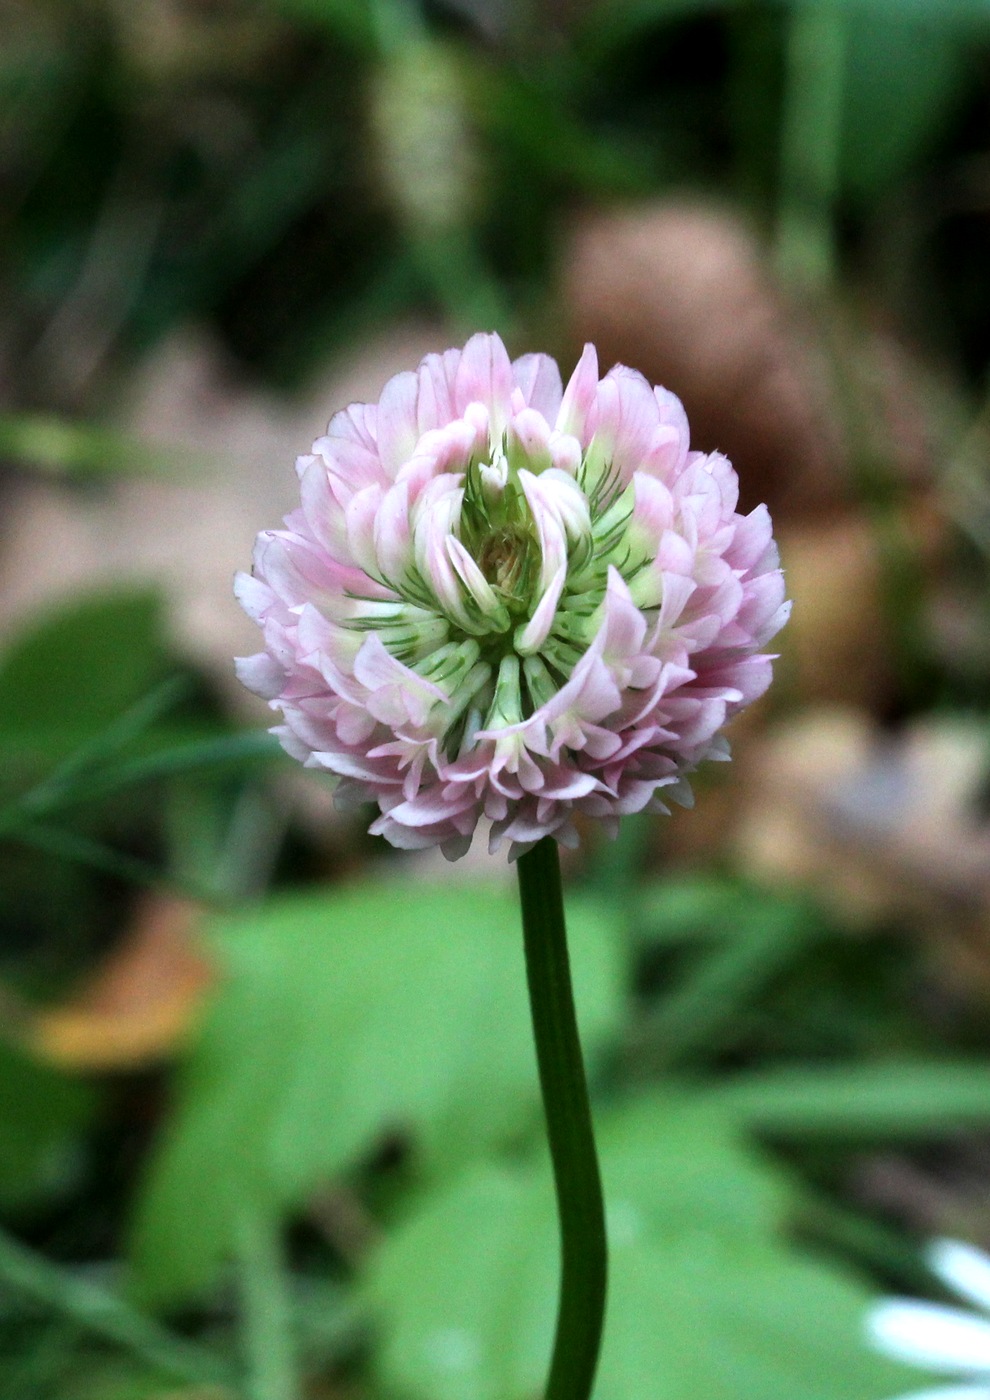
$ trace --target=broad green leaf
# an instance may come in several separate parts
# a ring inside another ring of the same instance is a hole
[[[238,1202],[247,1197],[263,1208],[276,1209],[299,1201],[314,1185],[353,1164],[390,1131],[407,1135],[424,1164],[465,1159],[524,1131],[538,1115],[539,1093],[532,1047],[517,900],[512,893],[476,886],[385,886],[283,899],[217,924],[213,931],[224,972],[221,988],[179,1083],[176,1114],[154,1160],[138,1215],[134,1252],[149,1288],[161,1296],[177,1295],[205,1284],[220,1261],[231,1252]],[[621,1015],[623,971],[619,940],[605,916],[591,904],[568,900],[569,935],[584,1042],[593,1061]]]
[[[464,1179],[426,1199],[422,1208],[385,1242],[374,1262],[365,1292],[376,1314],[379,1343],[373,1365],[387,1392],[407,1400],[512,1400],[539,1394],[553,1334],[558,1276],[552,1190],[547,1173],[532,1181],[531,1173],[488,1165],[477,1166]]]
[[[629,1234],[629,1220],[622,1225],[623,1202],[637,1218],[636,1234],[642,1229],[655,1236],[692,1230],[702,1221],[707,1228],[761,1238],[771,1236],[779,1225],[790,1198],[783,1179],[770,1171],[734,1136],[731,1123],[701,1100],[697,1105],[678,1094],[641,1096],[599,1118],[596,1135],[607,1170],[606,1180],[613,1217],[609,1226]]]
[[[0,1041],[0,1207],[13,1208],[29,1205],[37,1199],[59,1191],[71,1183],[80,1164],[78,1138],[94,1107],[94,1096],[87,1087],[31,1059]]]
[[[744,1075],[704,1094],[711,1104],[753,1130],[777,1137],[817,1137],[868,1140],[912,1140],[990,1125],[990,1065],[981,1060],[955,1061],[919,1060],[848,1066],[785,1067]]]
[[[861,1334],[867,1291],[825,1263],[802,1257],[785,1244],[780,1229],[789,1194],[782,1178],[748,1158],[717,1116],[659,1097],[601,1116],[599,1127],[610,1240],[609,1301],[603,1355],[594,1400],[866,1400],[883,1400],[906,1386],[904,1373],[868,1352]],[[524,1400],[540,1392],[550,1356],[556,1303],[557,1237],[549,1168],[543,1159],[517,1168],[481,1166],[421,1202],[415,1213],[379,1248],[364,1288],[378,1319],[377,1375],[387,1393],[401,1400]]]
[[[596,1400],[748,1400],[886,1400],[920,1379],[868,1352],[863,1333],[864,1314],[870,1300],[866,1289],[825,1262],[808,1259],[774,1241],[752,1244],[733,1237],[720,1238],[697,1229],[656,1245],[640,1241],[613,1252],[610,1311]]]

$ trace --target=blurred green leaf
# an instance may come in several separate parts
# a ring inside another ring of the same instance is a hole
[[[282,751],[276,740],[266,732],[254,731],[190,741],[179,737],[179,730],[172,730],[175,741],[134,757],[118,757],[116,751],[141,732],[137,728],[132,735],[120,735],[119,747],[108,730],[96,736],[94,742],[72,752],[67,760],[25,797],[23,804],[32,813],[49,813],[99,800],[130,786],[217,771],[240,772],[279,757]]]
[[[142,699],[162,678],[166,655],[162,601],[156,590],[132,589],[71,600],[20,635],[0,658],[0,751],[9,750],[15,758],[55,761],[118,720],[122,713]]]
[[[410,1400],[508,1400],[540,1394],[552,1341],[557,1289],[556,1247],[552,1192],[544,1179],[535,1184],[528,1173],[482,1164],[456,1183],[426,1198],[421,1209],[390,1237],[375,1257],[366,1292],[376,1317],[379,1342],[372,1363],[384,1390]]]
[[[736,1238],[720,1238],[697,1231],[614,1251],[610,1301],[611,1333],[607,1332],[597,1397],[603,1400],[723,1400],[883,1400],[918,1382],[918,1376],[870,1353],[863,1336],[864,1311],[871,1299],[866,1289],[826,1263],[802,1257],[773,1241],[751,1246]]]
[[[582,32],[592,50],[620,45],[634,38],[642,31],[656,26],[722,10],[731,5],[735,8],[744,7],[748,0],[601,0],[584,14]]]
[[[978,22],[990,19],[990,3],[986,0],[779,0],[784,4],[820,6],[824,3],[834,8],[848,10],[852,15],[874,16],[879,18],[898,17],[910,20],[915,18],[964,24],[970,22]]]
[[[161,1373],[126,1361],[102,1357],[89,1359],[77,1357],[61,1379],[60,1400],[163,1400],[163,1394],[171,1400],[221,1400],[221,1391],[205,1392],[199,1387],[192,1391],[176,1390],[173,1381]]]
[[[676,1090],[668,1095],[654,1092],[638,1095],[615,1110],[598,1115],[597,1136],[606,1171],[609,1201],[631,1201],[646,1232],[659,1235],[677,1227],[689,1232],[695,1226],[763,1239],[777,1231],[791,1200],[786,1180],[767,1168],[739,1139],[732,1122],[704,1101],[696,1104]],[[613,1234],[619,1227],[613,1218]]]
[[[478,125],[501,150],[513,150],[526,161],[536,178],[574,183],[581,188],[610,195],[642,193],[648,189],[658,155],[647,138],[604,136],[574,118],[562,93],[549,86],[523,81],[512,70],[477,65],[474,73],[472,105]]]
[[[362,50],[373,51],[378,40],[375,5],[371,0],[269,0],[270,6],[293,18],[318,25],[334,36]],[[380,8],[385,11],[395,10],[400,11],[404,8],[403,0],[393,0],[389,5],[379,0]]]
[[[959,100],[967,71],[964,33],[954,27],[943,3],[929,5],[860,7],[847,20],[841,157],[843,184],[856,197],[872,197],[904,177],[933,144]],[[990,5],[981,6],[990,20]]]
[[[138,1210],[134,1250],[145,1284],[158,1297],[178,1296],[205,1285],[222,1259],[233,1252],[238,1201],[269,1210],[299,1202],[317,1183],[354,1163],[388,1132],[407,1133],[426,1164],[462,1160],[521,1133],[538,1115],[539,1093],[531,1038],[517,900],[511,892],[473,886],[362,886],[337,894],[282,899],[213,926],[225,973],[217,999],[181,1077],[176,1112],[156,1156]],[[593,1062],[621,1016],[623,971],[619,938],[601,910],[577,898],[568,902],[569,932],[584,1041]]]
[[[0,1287],[49,1311],[81,1331],[129,1352],[146,1366],[174,1378],[207,1383],[225,1378],[226,1364],[211,1351],[173,1333],[139,1311],[104,1282],[93,1278],[89,1269],[56,1264],[0,1230]]]
[[[632,916],[640,939],[647,944],[674,944],[696,941],[738,941],[748,939],[753,927],[767,920],[797,925],[813,921],[814,912],[808,900],[707,872],[702,874],[678,875],[642,884],[633,896]]]
[[[97,771],[111,765],[115,777],[120,767],[114,760],[167,714],[185,694],[185,678],[176,676],[167,680],[77,746],[33,787],[7,808],[0,809],[0,830],[5,829],[11,816],[48,814],[67,804],[85,799],[102,786],[93,780]],[[100,775],[105,789],[107,774],[103,771]]]
[[[783,1180],[744,1154],[720,1119],[674,1101],[648,1099],[600,1117],[600,1141],[611,1249],[609,1309],[596,1400],[825,1400],[880,1400],[904,1385],[904,1373],[867,1352],[861,1333],[867,1293],[844,1275],[787,1249],[777,1234],[789,1193]],[[414,1400],[515,1400],[537,1394],[549,1359],[556,1301],[556,1224],[547,1164],[519,1168],[478,1167],[428,1198],[382,1246],[371,1267],[365,1291],[379,1316],[381,1342],[373,1363],[387,1391]]]
[[[738,882],[707,874],[679,876],[643,883],[633,895],[632,917],[641,942],[652,945],[678,944],[697,939],[709,940],[733,935],[736,928],[736,917],[744,903],[743,889]]]
[[[643,29],[725,10],[745,10],[754,8],[753,0],[602,0],[584,15],[583,28],[587,35],[609,44],[626,42]],[[919,20],[967,27],[990,22],[990,3],[986,0],[776,0],[777,7],[784,10],[795,7],[826,7],[833,10],[880,21]]]
[[[0,786],[7,786],[6,801],[0,803],[0,837],[44,851],[58,859],[90,866],[128,882],[175,887],[205,901],[242,892],[224,878],[222,891],[214,879],[220,864],[216,847],[198,843],[193,862],[188,848],[172,842],[170,871],[126,848],[143,798],[132,791],[143,784],[195,778],[219,823],[231,829],[245,769],[278,752],[268,734],[228,734],[209,718],[174,714],[178,704],[190,699],[189,675],[175,674],[155,685],[169,663],[159,596],[149,590],[86,598],[48,616],[15,641],[0,662]],[[98,806],[117,798],[117,807]],[[260,856],[256,841],[249,856]]]
[[[661,890],[646,897],[639,920],[660,943],[707,938],[713,945],[694,952],[689,966],[646,1017],[637,1037],[640,1052],[653,1070],[668,1068],[697,1053],[709,1058],[721,1048],[738,1015],[762,987],[796,959],[814,941],[822,937],[822,921],[807,898],[775,894],[736,883],[709,878],[672,883],[669,901]]]
[[[23,414],[0,414],[0,457],[49,475],[74,479],[97,479],[120,476],[188,474],[195,465],[194,453],[139,441],[119,431],[42,415]]]
[[[80,1162],[78,1153],[79,1133],[89,1119],[95,1106],[95,1096],[88,1087],[32,1060],[0,1040],[0,1208],[20,1207],[62,1190],[73,1181]],[[12,1013],[9,1008],[0,1008],[8,1024]]]
[[[163,815],[168,838],[170,872],[174,878],[201,889],[211,891],[216,901],[238,902],[261,894],[267,886],[284,829],[285,816],[275,809],[260,786],[237,773],[225,782],[198,772],[194,779],[170,782]]]
[[[707,1092],[708,1100],[752,1129],[775,1137],[910,1141],[990,1125],[990,1066],[980,1060],[947,1061],[920,1060],[849,1066],[783,1067],[741,1076]]]

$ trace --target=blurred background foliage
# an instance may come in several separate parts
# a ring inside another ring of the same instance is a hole
[[[257,709],[231,683],[229,655],[253,643],[228,594],[255,532],[291,505],[291,460],[347,397],[374,397],[389,373],[483,325],[571,364],[584,338],[682,395],[698,447],[725,449],[740,468],[745,504],[771,504],[795,603],[774,695],[736,732],[732,771],[699,775],[697,808],[672,820],[632,819],[612,846],[592,830],[567,871],[576,978],[599,1121],[614,1265],[601,1400],[881,1400],[917,1383],[864,1349],[861,1312],[878,1290],[935,1291],[918,1262],[918,1241],[942,1232],[990,1245],[990,591],[990,3],[986,0],[6,0],[0,3],[0,1397],[16,1400],[524,1400],[538,1391],[553,1328],[555,1240],[514,898],[502,862],[473,857],[452,870],[382,849],[280,756]]]

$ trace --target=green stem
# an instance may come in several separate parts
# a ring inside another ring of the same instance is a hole
[[[571,983],[557,843],[548,836],[517,860],[529,991],[538,1063],[557,1197],[561,1236],[561,1286],[553,1357],[544,1400],[589,1400],[600,1348],[605,1306],[607,1259],[603,1198]]]
[[[261,1210],[245,1208],[239,1223],[238,1248],[242,1304],[244,1356],[250,1400],[299,1400],[300,1388],[292,1340],[291,1313],[279,1224],[273,1216]]]

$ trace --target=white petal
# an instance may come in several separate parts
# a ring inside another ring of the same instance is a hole
[[[961,1297],[990,1312],[990,1256],[969,1244],[949,1239],[941,1239],[933,1242],[926,1252],[926,1258],[933,1272],[949,1287]]]
[[[539,412],[531,408],[525,408],[511,419],[507,431],[507,441],[509,460],[529,467],[538,472],[545,470],[551,466],[551,455],[549,447],[550,429],[546,421]]]
[[[512,367],[515,380],[522,390],[526,403],[537,409],[550,422],[554,420],[559,409],[563,390],[559,368],[552,358],[543,354],[527,354],[514,361]]]
[[[990,1385],[951,1386],[938,1387],[908,1394],[897,1397],[897,1400],[990,1400]]]
[[[990,1374],[990,1323],[967,1312],[938,1305],[897,1300],[889,1300],[878,1304],[869,1311],[866,1322],[869,1337],[878,1348],[896,1359],[933,1369],[962,1374]]]
[[[560,407],[554,427],[561,432],[569,434],[584,442],[584,431],[588,416],[594,401],[599,382],[597,352],[591,343],[585,345],[582,355],[564,390]]]
[[[348,503],[344,513],[349,550],[353,560],[369,577],[377,577],[378,561],[374,545],[374,530],[376,518],[382,499],[382,488],[376,483],[356,493]]]
[[[567,564],[567,549],[565,529],[552,495],[549,498],[540,478],[523,469],[519,471],[518,478],[538,532],[541,554],[540,589],[545,593],[550,587],[559,569]]]
[[[566,575],[566,564],[562,564],[546,589],[541,600],[527,624],[517,629],[514,642],[515,648],[518,654],[525,656],[538,652],[546,639],[555,618],[556,612]]]
[[[391,487],[382,496],[372,524],[372,540],[378,569],[368,571],[394,584],[403,580],[413,560],[413,550],[409,517],[409,482],[404,480]]]
[[[497,618],[502,611],[499,600],[478,565],[455,535],[449,534],[443,539],[449,560],[461,581],[474,599],[481,611],[489,618]]]
[[[248,689],[265,699],[273,699],[279,695],[285,684],[286,673],[283,667],[266,652],[247,657],[235,657],[235,669],[238,680]]]

